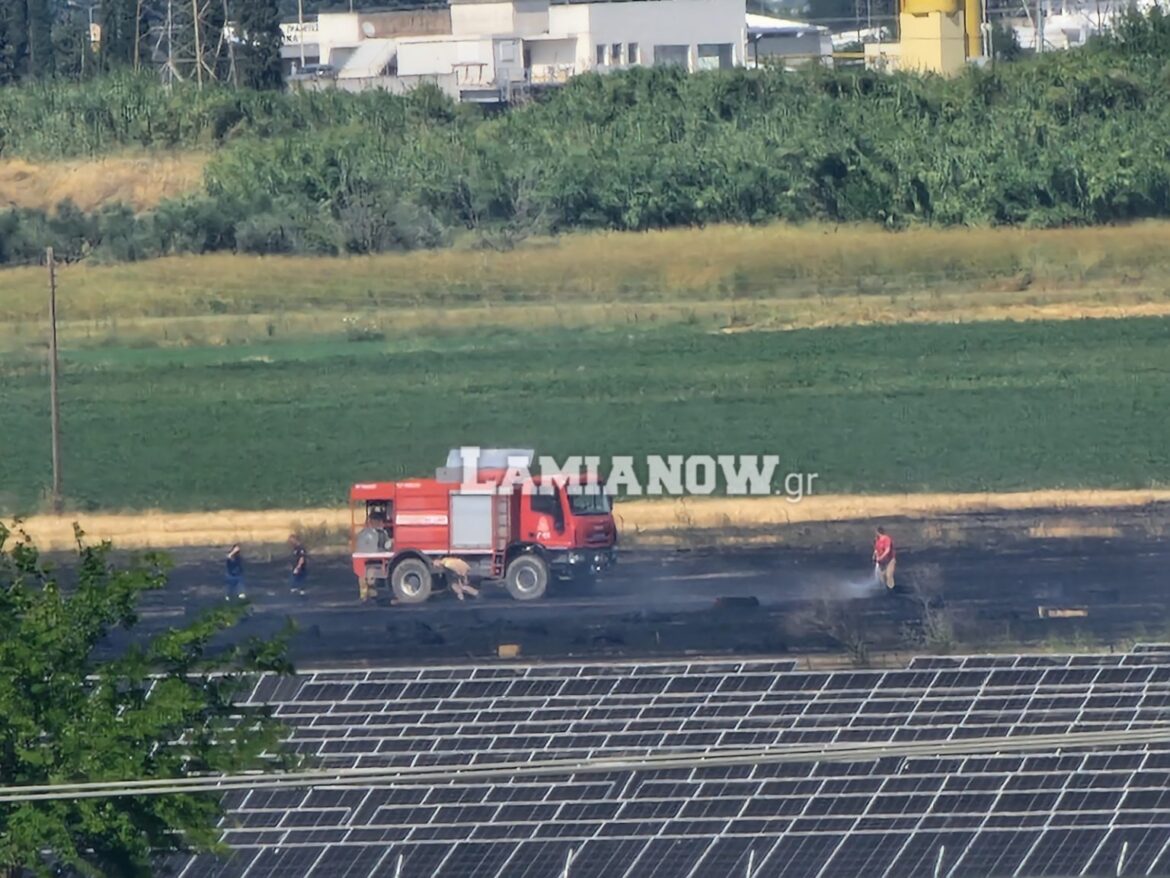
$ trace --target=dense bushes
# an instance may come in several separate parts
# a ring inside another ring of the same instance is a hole
[[[51,216],[37,210],[19,209],[0,213],[0,265],[36,263],[42,259],[46,246],[52,246],[57,260],[70,262],[85,258],[100,262],[131,261],[166,255],[231,250],[260,254],[337,255],[343,253],[369,253],[437,247],[446,241],[446,230],[430,212],[379,189],[350,194],[333,209],[316,209],[299,198],[279,198],[243,205],[230,199],[195,196],[163,203],[157,210],[139,217],[120,204],[86,215],[66,201]]]
[[[402,98],[379,92],[362,93],[328,92],[285,94],[218,87],[199,88],[191,83],[163,87],[154,76],[119,73],[81,84],[38,82],[0,89],[0,154],[57,157],[95,155],[131,146],[164,149],[213,147],[244,137],[279,137],[293,132],[307,134],[354,124],[385,130],[403,129],[427,122],[431,114],[437,122],[473,115],[470,108],[459,108],[446,101],[442,94],[430,89]]]
[[[218,147],[206,173],[206,192],[136,218],[117,208],[84,218],[67,205],[54,217],[17,211],[0,218],[0,261],[23,262],[50,240],[65,254],[125,260],[169,252],[237,248],[251,252],[343,253],[438,246],[457,229],[471,230],[485,246],[506,247],[533,232],[583,227],[629,229],[781,219],[881,222],[896,228],[910,223],[1043,226],[1102,223],[1170,214],[1170,20],[1157,9],[1146,18],[1131,13],[1114,35],[1087,48],[967,73],[953,80],[852,72],[740,70],[693,75],[657,68],[578,78],[545,100],[500,115],[455,105],[431,88],[402,98],[379,92],[276,95],[217,89],[167,91],[142,79],[114,78],[79,87],[34,86],[0,92],[0,143],[5,154],[85,154],[137,144],[155,147]]]

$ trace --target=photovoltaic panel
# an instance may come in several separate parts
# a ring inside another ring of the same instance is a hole
[[[917,657],[911,660],[909,667],[918,670],[1007,668],[1042,667],[1069,667],[1138,666],[1157,665],[1170,662],[1170,647],[1164,650],[1159,646],[1146,644],[1146,649],[1135,648],[1132,653],[1117,653],[1094,655],[989,655],[946,657],[935,656]]]
[[[1144,643],[1139,643],[1133,646],[1130,652],[1137,654],[1144,654],[1149,653],[1170,655],[1170,643],[1163,643],[1148,642]]]
[[[1170,743],[1118,746],[1099,752],[1043,750],[1034,752],[664,770],[536,776],[418,786],[297,789],[230,794],[226,840],[237,853],[225,864],[204,856],[176,863],[185,876],[372,875],[514,878],[521,876],[692,876],[970,876],[1118,874],[1170,873]],[[704,752],[805,743],[949,741],[1091,731],[1170,727],[1170,655],[1151,650],[1124,656],[976,656],[915,659],[906,669],[817,672],[797,670],[791,661],[514,665],[324,671],[258,681],[251,699],[269,703],[294,732],[293,745],[329,767],[407,767]]]

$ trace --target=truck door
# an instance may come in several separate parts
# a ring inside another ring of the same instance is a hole
[[[522,502],[523,518],[521,531],[525,540],[550,547],[558,547],[569,543],[571,536],[568,532],[562,501],[562,490],[557,486],[553,493],[533,492],[524,497]]]

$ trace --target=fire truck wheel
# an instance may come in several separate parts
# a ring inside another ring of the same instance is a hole
[[[523,601],[538,599],[545,594],[549,579],[549,568],[542,559],[533,555],[523,555],[514,559],[509,565],[506,572],[506,588],[513,599]]]
[[[433,583],[433,577],[430,568],[423,562],[414,558],[405,560],[395,567],[391,575],[391,586],[395,597],[401,603],[421,603],[426,601],[431,594]]]

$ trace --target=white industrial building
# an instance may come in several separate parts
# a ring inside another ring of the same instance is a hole
[[[1022,0],[1017,13],[1006,15],[997,13],[992,21],[1012,31],[1020,48],[1027,52],[1045,52],[1066,50],[1084,46],[1091,38],[1111,32],[1118,16],[1132,10],[1147,15],[1159,0]],[[872,69],[897,69],[899,49],[893,28],[870,28],[855,30],[846,30],[833,36],[833,45],[839,51],[857,43],[865,43],[865,62]]]
[[[449,9],[401,13],[321,13],[313,27],[287,26],[284,54],[293,82],[311,88],[336,87],[353,90],[375,87],[401,92],[425,82],[434,84],[458,99],[489,102],[509,101],[530,89],[559,84],[580,73],[603,72],[636,66],[677,65],[691,71],[744,66],[747,58],[748,27],[744,0],[627,0],[623,2],[550,2],[546,0],[451,0]]]
[[[813,62],[831,66],[833,54],[833,41],[831,33],[827,27],[769,16],[748,13],[746,17],[747,32],[746,59],[749,66],[761,66],[768,63],[778,63],[790,68]]]
[[[1034,51],[1062,50],[1082,46],[1091,38],[1111,31],[1117,16],[1131,9],[1146,15],[1155,7],[1157,0],[1061,0],[1030,0],[1021,5],[1022,13],[1004,20],[1004,24],[1013,29],[1021,48]],[[1037,34],[1043,37],[1037,40]]]

